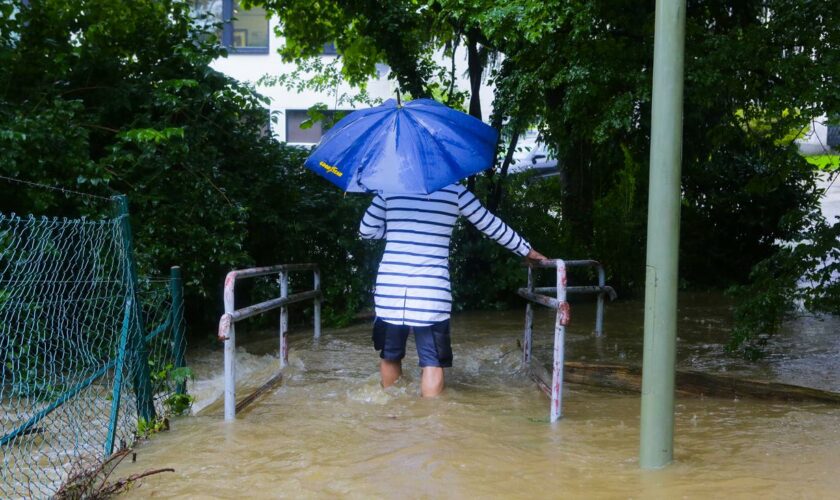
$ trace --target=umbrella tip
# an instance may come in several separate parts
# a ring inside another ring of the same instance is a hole
[[[396,91],[397,105],[398,107],[402,107],[400,90],[398,88]]]

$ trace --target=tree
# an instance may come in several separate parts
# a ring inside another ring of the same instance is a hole
[[[265,132],[270,123],[265,100],[250,87],[211,69],[210,62],[226,55],[211,31],[194,20],[186,2],[171,0],[18,0],[0,6],[0,163],[0,175],[106,196],[124,192],[129,197],[139,265],[143,275],[158,275],[177,263],[184,268],[191,325],[206,325],[219,319],[222,278],[229,270],[258,263],[314,261],[321,263],[327,286],[327,319],[347,318],[357,311],[369,286],[366,245],[348,240],[354,235],[362,200],[345,199],[302,178],[306,150],[284,146]],[[64,216],[101,215],[112,209],[107,201],[0,183],[0,211]],[[253,293],[277,291],[267,284]],[[360,293],[347,293],[353,286],[365,286]]]
[[[654,12],[654,2],[547,0],[320,1],[318,13],[303,14],[309,2],[274,0],[257,2],[282,19],[280,30],[288,45],[280,52],[291,61],[314,55],[322,43],[334,40],[350,81],[359,82],[366,76],[362,70],[381,58],[391,66],[401,87],[419,95],[435,95],[434,89],[446,89],[447,68],[427,69],[438,53],[459,45],[467,45],[470,86],[469,110],[477,110],[476,85],[482,75],[495,85],[492,124],[502,130],[508,149],[515,147],[518,132],[535,125],[560,159],[566,181],[560,194],[563,237],[548,253],[599,258],[612,272],[611,280],[626,291],[642,284]],[[747,281],[754,265],[778,253],[777,241],[796,241],[807,221],[814,218],[819,194],[813,169],[799,156],[792,140],[813,116],[834,115],[840,106],[838,43],[840,39],[840,3],[800,0],[688,1],[687,22],[681,273],[685,286],[726,286]],[[511,189],[503,164],[483,178],[478,187],[494,204],[503,182]],[[379,12],[401,13],[398,24]],[[355,49],[362,45],[372,48],[363,54]],[[324,29],[309,28],[321,19]]]

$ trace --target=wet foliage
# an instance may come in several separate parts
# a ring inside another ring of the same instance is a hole
[[[344,322],[360,309],[372,284],[370,247],[356,238],[358,220],[368,201],[360,197],[346,197],[302,169],[307,150],[282,145],[265,132],[270,127],[265,99],[248,86],[210,68],[209,63],[225,54],[211,28],[194,22],[187,3],[171,0],[51,0],[29,2],[17,0],[0,5],[0,175],[108,197],[118,193],[128,194],[141,276],[167,273],[171,264],[184,267],[188,323],[193,332],[219,321],[223,275],[233,268],[289,262],[318,262],[322,267],[326,297],[325,320]],[[0,211],[53,216],[96,216],[112,212],[112,204],[105,200],[0,181]]]
[[[535,127],[560,161],[563,186],[545,199],[539,190],[528,190],[529,205],[553,210],[556,221],[546,225],[561,233],[537,246],[543,253],[570,258],[592,257],[605,262],[612,283],[625,295],[643,287],[654,22],[654,2],[614,1],[523,0],[318,2],[320,18],[297,0],[254,0],[282,18],[281,31],[292,49],[280,52],[289,60],[302,61],[324,42],[334,41],[345,65],[347,82],[360,81],[357,71],[373,58],[385,58],[400,86],[414,95],[433,95],[446,102],[454,93],[455,47],[465,47],[471,90],[463,106],[474,114],[479,108],[476,81],[494,84],[492,124],[501,130],[500,159],[524,129]],[[683,189],[680,262],[682,288],[722,288],[750,283],[765,291],[760,283],[771,278],[772,261],[792,277],[803,268],[785,255],[788,242],[817,238],[818,196],[814,168],[800,156],[794,143],[816,116],[833,116],[840,108],[838,41],[840,37],[840,3],[799,0],[687,1],[684,104]],[[486,274],[488,264],[504,257],[472,237],[462,244],[468,255],[453,270],[463,287],[462,303],[467,307],[496,303],[502,288],[510,285],[505,271],[494,265],[495,287]],[[502,216],[518,220],[523,214],[493,194],[502,192],[517,200],[521,187],[501,163],[475,185],[492,209],[499,208]],[[771,333],[776,322],[766,316],[768,309],[741,294],[740,326],[733,345]],[[795,278],[781,283],[772,314],[789,312],[797,294]],[[371,11],[386,4],[388,13],[402,12],[402,23],[388,23],[389,16],[371,16]],[[523,217],[519,228],[529,238],[542,234]],[[447,57],[447,63],[426,69],[435,50]],[[835,287],[822,280],[817,295],[834,294]],[[316,18],[342,21],[320,23],[317,30],[305,30]],[[362,43],[377,48],[360,54],[354,48]],[[764,314],[766,322],[743,320]],[[822,299],[809,302],[816,308],[826,302]],[[412,47],[394,54],[394,47]]]
[[[231,268],[280,262],[316,261],[323,266],[328,320],[343,323],[368,304],[379,248],[356,239],[356,225],[367,198],[342,195],[301,168],[306,151],[281,145],[269,136],[264,97],[209,67],[211,61],[226,54],[210,28],[195,25],[186,2],[171,0],[13,0],[0,6],[0,174],[107,196],[119,192],[129,194],[142,271],[154,273],[181,263],[187,280],[187,312],[193,324],[210,324],[218,317],[222,277]],[[343,64],[312,80],[322,86],[339,79],[361,86],[383,61],[406,95],[434,97],[476,115],[481,112],[480,83],[494,83],[492,124],[502,130],[498,157],[517,147],[517,136],[535,127],[560,163],[560,177],[530,184],[524,177],[508,175],[506,162],[470,183],[486,205],[511,223],[543,253],[568,258],[594,257],[606,263],[610,282],[625,296],[643,287],[654,2],[534,0],[300,2],[296,0],[244,1],[262,6],[281,18],[282,56],[305,65],[334,42]],[[792,312],[804,261],[837,249],[830,224],[819,223],[814,168],[799,156],[792,142],[814,117],[838,112],[840,3],[799,0],[687,2],[681,275],[684,288],[721,288],[752,283],[753,289],[776,296],[743,293],[734,351],[771,332],[778,321],[765,315]],[[523,277],[515,259],[465,227],[455,234],[452,271],[459,307],[505,307]],[[110,209],[106,202],[0,183],[0,210],[61,215],[98,214]],[[808,306],[832,311],[837,284],[820,274]],[[456,55],[466,54],[470,90],[456,86]],[[804,239],[825,243],[810,247],[811,257],[792,252],[788,243]]]

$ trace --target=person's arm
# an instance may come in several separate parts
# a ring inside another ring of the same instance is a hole
[[[504,247],[520,256],[533,260],[542,260],[546,258],[532,248],[529,243],[499,218],[483,207],[476,197],[470,191],[458,185],[460,189],[458,201],[460,214],[465,217],[480,231]]]
[[[359,232],[363,239],[380,239],[384,238],[386,230],[385,205],[384,199],[378,194],[373,200],[371,204],[366,211],[360,223]]]

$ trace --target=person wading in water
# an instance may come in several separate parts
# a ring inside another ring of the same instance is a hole
[[[444,388],[444,368],[453,366],[449,322],[451,308],[451,299],[448,263],[451,234],[457,218],[463,215],[480,231],[509,250],[532,262],[546,259],[510,227],[483,207],[476,197],[460,184],[453,184],[428,195],[391,195],[384,193],[376,196],[364,214],[360,226],[360,236],[365,239],[386,239],[387,243],[378,271],[375,290],[375,307],[376,317],[373,327],[373,347],[380,352],[380,371],[382,387],[388,388],[402,375],[402,360],[405,355],[408,335],[413,332],[421,370],[421,396],[426,397],[438,396]]]

